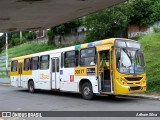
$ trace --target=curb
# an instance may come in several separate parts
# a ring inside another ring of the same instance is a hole
[[[0,83],[0,86],[12,86],[10,84],[6,84]]]
[[[121,96],[126,96],[138,98],[141,98],[155,100],[160,100],[160,96],[151,95],[141,94],[132,94],[130,95],[123,95]]]

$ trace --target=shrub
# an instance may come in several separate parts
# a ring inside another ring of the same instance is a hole
[[[155,33],[160,33],[160,26],[154,26],[153,29]]]
[[[151,92],[151,93],[155,92],[155,91],[160,93],[160,80],[149,80],[151,81],[147,81],[147,92]]]

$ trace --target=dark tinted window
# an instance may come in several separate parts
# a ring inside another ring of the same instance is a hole
[[[64,59],[63,53],[61,53],[61,69],[63,67]]]
[[[57,69],[56,67],[57,72],[59,72],[59,59],[60,58],[56,59],[56,65]]]
[[[45,56],[41,56],[40,59],[40,69],[42,70],[49,69],[49,55],[43,55]]]
[[[35,57],[31,58],[31,70],[37,70],[39,67],[39,57]]]
[[[77,51],[73,51],[65,52],[64,57],[64,67],[74,67],[78,66],[78,51],[76,50]]]
[[[80,55],[81,59],[80,64],[82,66],[92,66],[96,64],[96,49],[94,48],[88,48],[86,49],[82,49]]]
[[[28,58],[26,59],[24,59],[24,71],[28,71],[30,68],[30,59]]]
[[[52,59],[52,72],[59,72],[59,58],[55,59]],[[55,62],[56,60],[56,64]]]
[[[11,72],[16,72],[17,70],[18,61],[12,61],[11,64]]]

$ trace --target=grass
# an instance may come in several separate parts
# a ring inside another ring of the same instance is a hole
[[[44,43],[38,44],[40,43],[37,43],[33,42],[35,43],[28,42],[30,43],[25,43],[21,45],[11,48],[8,49],[9,59],[10,60],[11,58],[23,55],[31,54],[33,53],[40,52],[48,50],[55,49],[57,46],[48,45]],[[0,67],[5,67],[6,64],[5,61],[4,62],[0,62],[1,66]],[[0,78],[10,77],[7,75],[7,76],[4,74],[0,74]],[[1,56],[5,56],[5,51],[3,51],[0,55]],[[6,70],[0,70],[0,73],[6,72]],[[9,65],[10,67],[10,64]]]
[[[12,57],[17,57],[19,56],[31,54],[45,51],[50,50],[56,49],[69,46],[76,44],[77,44],[79,43],[74,43],[63,45],[58,45],[52,46],[54,45],[48,45],[47,43],[43,43],[29,42],[30,43],[25,43],[21,45],[17,46],[13,48],[10,48],[8,51],[11,56],[12,54]]]
[[[9,75],[2,74],[1,73],[0,78],[9,78]]]
[[[25,43],[16,47],[12,48],[11,48],[8,50],[9,54],[12,54],[12,57],[23,56],[21,55],[26,55],[30,54],[44,51],[53,49],[56,47],[54,46],[48,45],[44,43],[43,44],[37,43]]]
[[[147,80],[147,91],[150,93],[156,92],[160,93],[160,38],[159,40],[160,36],[160,33],[154,33],[150,34],[143,36],[139,39],[139,41],[142,45],[142,47],[145,57],[146,66]]]
[[[0,65],[0,67],[6,67],[6,63],[4,63]],[[8,67],[10,67],[10,64],[8,64]]]
[[[0,72],[5,72],[7,71],[5,70],[0,70]],[[8,73],[10,71],[8,70],[7,70]]]

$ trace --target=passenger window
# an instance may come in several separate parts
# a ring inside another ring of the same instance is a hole
[[[78,50],[74,51],[65,52],[64,57],[64,67],[69,68],[70,67],[74,67],[78,66]]]
[[[16,72],[17,70],[18,61],[12,61],[11,64],[11,72]]]
[[[38,70],[39,68],[39,57],[35,57],[31,58],[31,70]]]
[[[52,59],[52,72],[55,72],[55,59]]]
[[[49,69],[49,55],[43,55],[45,56],[41,56],[40,59],[40,69],[43,70]]]
[[[55,59],[52,59],[52,72],[59,72],[59,70],[60,64],[59,66],[60,62],[59,64],[59,58]],[[56,64],[55,62],[56,60]],[[55,66],[56,66],[56,67],[55,68]]]
[[[28,58],[26,59],[24,59],[24,71],[28,71],[30,68],[30,59]]]
[[[59,58],[57,59],[56,60],[57,72],[59,72]]]
[[[83,66],[92,66],[96,65],[96,49],[94,48],[88,48],[86,49],[82,49],[80,53],[81,60],[80,61],[80,65]]]
[[[61,53],[61,68],[63,68],[63,66],[64,58],[63,53]]]

